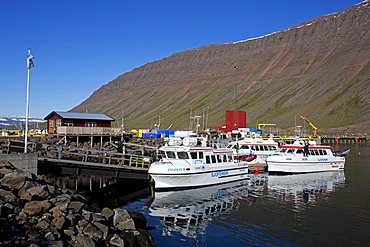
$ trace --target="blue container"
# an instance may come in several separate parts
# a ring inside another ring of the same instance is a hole
[[[173,130],[167,130],[166,133],[166,137],[174,137],[174,135],[175,131]]]
[[[250,128],[250,132],[257,132],[257,128]]]
[[[150,134],[148,133],[143,133],[142,136],[142,138],[150,138]]]

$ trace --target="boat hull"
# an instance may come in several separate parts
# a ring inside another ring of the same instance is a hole
[[[248,165],[245,163],[240,163],[240,165],[236,165],[232,167],[216,169],[207,170],[196,172],[189,171],[188,173],[184,172],[172,174],[167,173],[150,173],[150,175],[153,179],[155,183],[155,191],[164,190],[177,190],[186,189],[209,186],[219,184],[231,182],[241,180],[247,178],[248,170]]]
[[[344,169],[345,161],[344,157],[321,158],[313,157],[298,157],[276,156],[272,156],[267,159],[268,173],[305,173],[318,172],[329,171],[342,170]]]

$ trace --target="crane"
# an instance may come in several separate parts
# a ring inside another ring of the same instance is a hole
[[[318,128],[310,121],[308,119],[301,115],[300,118],[306,121],[311,127],[314,131],[313,136],[315,139],[317,136],[317,132]]]
[[[260,123],[259,125],[258,123],[258,128],[256,129],[260,130],[263,128],[261,127],[268,126],[276,126],[276,124],[270,124]]]

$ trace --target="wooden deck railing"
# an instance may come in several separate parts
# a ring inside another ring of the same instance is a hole
[[[117,135],[121,134],[121,128],[100,127],[84,127],[66,126],[59,126],[61,127],[57,127],[57,134],[60,135]]]

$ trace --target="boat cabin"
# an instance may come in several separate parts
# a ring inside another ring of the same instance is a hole
[[[165,148],[160,150],[161,157],[164,161],[169,160],[172,162],[177,161],[190,160],[192,164],[196,165],[197,164],[215,164],[222,163],[233,162],[233,152],[228,150],[213,152],[211,148],[205,149],[192,149],[178,148],[180,149],[172,148],[167,149]]]
[[[331,148],[330,146],[309,146],[308,151],[308,155],[312,155],[310,156],[317,155],[327,155],[332,153]],[[284,154],[304,154],[304,147],[302,146],[284,146],[284,145],[280,147],[279,152],[279,153]]]

